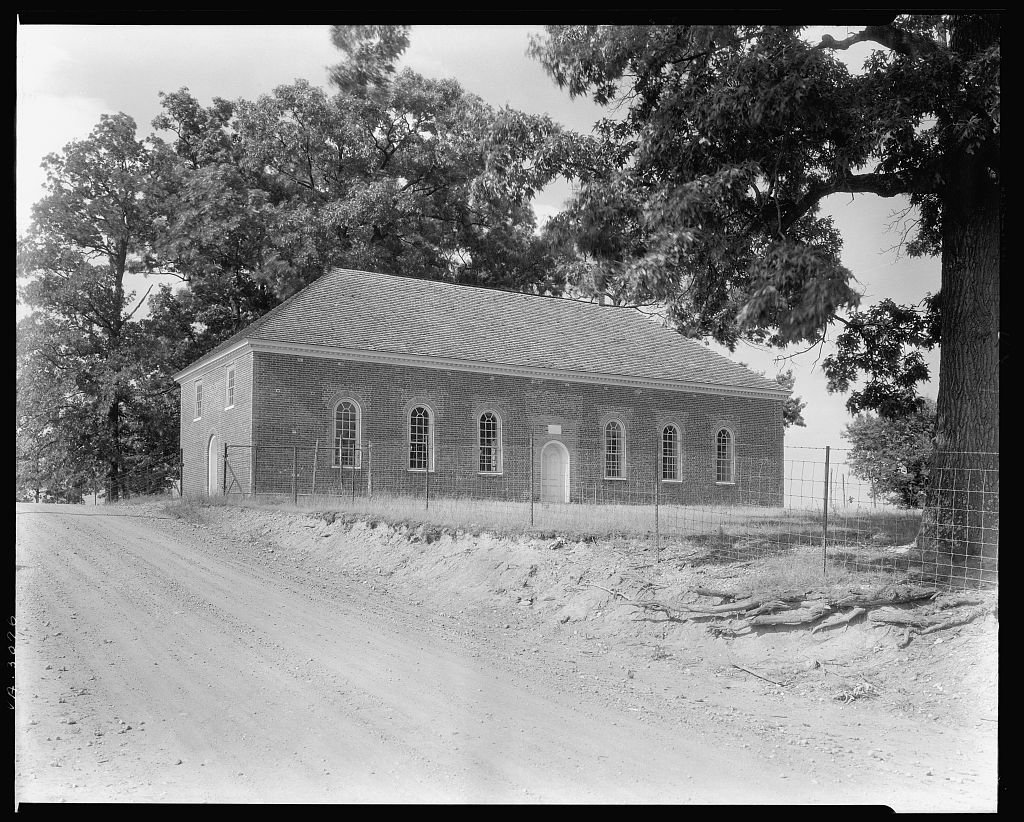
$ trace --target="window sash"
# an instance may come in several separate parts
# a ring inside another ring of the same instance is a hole
[[[623,474],[624,439],[621,423],[611,422],[605,426],[605,478],[622,478]]]
[[[233,407],[234,403],[235,381],[235,370],[232,366],[227,372],[226,379],[226,408]]]
[[[432,434],[431,415],[425,408],[417,407],[410,413],[409,422],[409,470],[430,470],[432,459]]]
[[[669,425],[664,428],[662,434],[662,479],[672,481],[678,480],[680,467],[679,450],[679,432],[675,426]]]
[[[202,382],[197,382],[195,386],[195,418],[199,420],[202,416],[202,394],[203,386]]]
[[[359,468],[361,463],[361,448],[359,440],[359,410],[355,403],[348,401],[342,401],[336,406],[334,424],[334,467]]]
[[[479,473],[499,473],[501,469],[501,459],[500,422],[495,414],[486,411],[479,419],[478,431],[479,437]]]
[[[721,429],[716,436],[716,482],[733,482],[733,449],[732,434],[727,430]]]

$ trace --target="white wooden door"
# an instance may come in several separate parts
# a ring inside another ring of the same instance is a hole
[[[211,436],[209,441],[208,452],[208,494],[212,496],[219,492],[219,485],[217,481],[217,449],[215,436]]]
[[[541,502],[568,503],[568,452],[562,444],[557,442],[548,442],[542,450],[541,459]]]

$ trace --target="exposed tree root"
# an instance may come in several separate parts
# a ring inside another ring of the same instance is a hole
[[[847,591],[838,595],[824,591],[787,591],[768,598],[751,595],[740,600],[702,608],[688,605],[671,605],[659,601],[635,602],[619,592],[607,590],[643,610],[663,613],[668,620],[676,622],[707,620],[725,616],[725,620],[707,625],[708,632],[719,637],[737,637],[756,629],[777,626],[809,625],[829,617],[810,629],[812,633],[844,625],[865,614],[871,623],[904,628],[903,648],[913,635],[930,633],[965,624],[993,610],[993,606],[977,596],[957,594],[939,594],[938,590],[910,584],[888,586],[870,593]],[[704,596],[732,597],[737,595],[698,587],[690,592]],[[927,600],[931,601],[922,608],[895,607]],[[966,612],[951,613],[951,609],[966,605],[975,606]]]
[[[825,629],[847,624],[857,617],[867,612],[865,608],[857,606],[853,608],[848,612],[844,614],[838,613],[823,622],[814,626],[811,630],[811,634]]]

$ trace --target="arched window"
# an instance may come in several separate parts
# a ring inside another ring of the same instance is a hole
[[[335,407],[334,418],[334,456],[333,463],[334,467],[360,468],[361,464],[361,413],[359,405],[353,400],[346,399],[338,402]]]
[[[664,427],[662,431],[661,443],[662,459],[661,476],[663,481],[678,481],[680,477],[680,460],[679,451],[680,437],[678,428],[671,424]]]
[[[717,432],[716,439],[716,481],[722,483],[734,483],[734,464],[735,458],[733,438],[732,432],[724,427]]]
[[[479,473],[502,473],[502,456],[501,423],[499,416],[494,411],[486,411],[480,415],[478,423],[479,449]]]
[[[422,406],[418,406],[412,409],[409,419],[409,469],[416,471],[426,471],[433,469],[433,433],[432,418],[430,410]]]
[[[619,479],[624,478],[624,449],[625,445],[623,425],[619,422],[613,419],[605,425],[605,478],[612,479]]]

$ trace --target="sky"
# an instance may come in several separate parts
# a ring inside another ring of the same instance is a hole
[[[125,112],[135,119],[140,137],[152,132],[151,120],[160,112],[158,93],[187,88],[205,105],[215,97],[252,99],[301,77],[328,90],[328,67],[340,61],[340,53],[330,43],[328,25],[131,25],[87,25],[19,24],[17,33],[16,226],[19,234],[30,225],[32,204],[43,196],[44,174],[38,165],[45,154],[59,151],[72,140],[86,138],[103,113]],[[530,35],[543,33],[542,26],[516,25],[416,26],[411,31],[411,45],[399,64],[431,78],[452,78],[493,106],[505,105],[533,114],[546,114],[569,129],[586,133],[608,111],[585,99],[570,99],[526,53]],[[902,304],[916,303],[940,287],[940,266],[938,258],[909,258],[894,251],[901,234],[891,228],[894,214],[907,205],[904,199],[863,195],[834,195],[823,202],[822,212],[832,215],[844,239],[843,262],[856,277],[864,308],[888,297]],[[819,362],[833,350],[829,342],[806,353],[761,349],[742,342],[732,354],[717,346],[711,347],[769,376],[792,367],[796,380],[795,394],[807,402],[803,414],[807,426],[787,428],[786,446],[846,448],[841,429],[851,420],[845,409],[846,395],[829,395]],[[540,222],[559,211],[572,189],[562,180],[539,192],[533,206]],[[933,377],[922,393],[933,398],[937,390],[938,351],[925,352]],[[866,44],[842,54],[854,71],[867,55]],[[845,37],[845,27],[825,30]],[[796,355],[778,363],[779,354]]]

